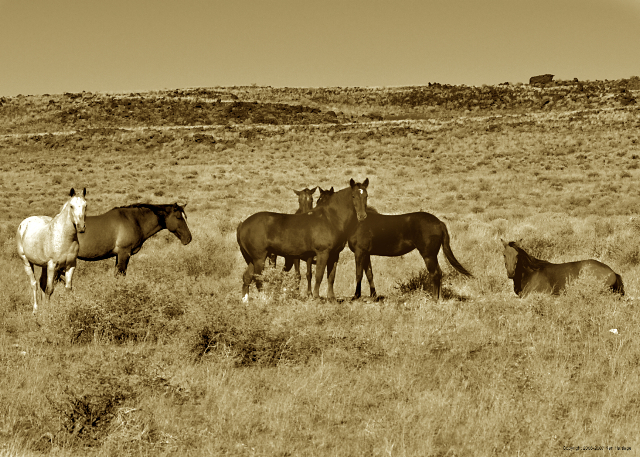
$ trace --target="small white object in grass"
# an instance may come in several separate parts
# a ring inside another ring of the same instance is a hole
[[[614,334],[618,334],[618,330],[616,329],[611,329],[610,332]]]

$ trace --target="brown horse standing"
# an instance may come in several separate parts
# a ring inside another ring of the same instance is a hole
[[[457,260],[450,247],[450,238],[446,225],[435,216],[425,212],[419,212],[397,215],[386,215],[380,214],[372,208],[367,209],[367,218],[359,223],[355,231],[348,240],[350,250],[355,253],[356,267],[356,287],[354,299],[360,298],[362,277],[365,270],[370,287],[370,296],[376,297],[376,291],[374,283],[371,262],[371,255],[384,256],[400,256],[417,249],[423,258],[429,275],[430,283],[422,286],[432,294],[434,298],[439,299],[440,295],[442,272],[438,263],[437,256],[441,246],[446,258],[453,267],[465,276],[473,277]],[[331,195],[332,190],[326,191],[321,190],[317,205],[323,206],[326,198]]]
[[[237,240],[242,254],[248,266],[243,276],[242,300],[247,302],[249,287],[255,276],[261,274],[267,255],[274,254],[286,257],[290,256],[306,259],[316,256],[316,280],[313,294],[315,298],[319,297],[319,290],[326,266],[328,279],[328,299],[335,299],[333,287],[339,254],[347,243],[347,239],[356,226],[358,220],[364,220],[367,216],[366,211],[368,178],[361,184],[351,179],[350,186],[337,192],[329,198],[323,207],[318,207],[306,213],[294,215],[269,212],[261,212],[254,214],[238,225]],[[256,278],[256,284],[259,290],[262,284]]]
[[[514,242],[506,242],[501,239],[504,249],[504,257],[508,278],[513,279],[514,285],[514,292],[521,297],[525,296],[532,292],[540,292],[558,295],[566,287],[566,283],[572,278],[577,278],[581,272],[592,274],[606,286],[613,291],[624,295],[623,279],[608,266],[594,259],[555,264],[544,260],[538,259],[528,254]]]
[[[293,190],[298,197],[299,207],[294,214],[301,214],[313,210],[313,196],[317,188],[316,186],[312,189],[305,188],[299,191]],[[295,268],[295,276],[299,284],[301,278],[300,267],[300,258],[286,257],[285,262],[284,271],[289,272],[292,266]],[[311,295],[311,287],[312,271],[313,257],[309,257],[306,259],[307,267],[306,276],[308,285],[307,294]],[[277,255],[273,253],[269,255],[269,260],[272,265],[276,266]]]
[[[147,239],[163,229],[167,229],[179,238],[183,245],[187,244],[193,239],[186,222],[184,207],[177,204],[167,204],[157,205],[140,203],[127,206],[115,208],[101,215],[85,217],[85,233],[79,233],[79,251],[78,258],[87,261],[93,261],[116,257],[115,274],[125,275],[130,257],[138,252]]]

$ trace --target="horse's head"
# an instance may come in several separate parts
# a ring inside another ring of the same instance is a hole
[[[322,206],[326,204],[331,196],[335,193],[333,186],[332,188],[328,190],[324,190],[320,187],[318,187],[320,193],[318,199],[316,203],[316,206]]]
[[[367,216],[366,210],[367,206],[367,198],[368,196],[367,189],[369,182],[367,177],[363,183],[357,183],[352,179],[350,180],[351,194],[352,199],[356,212],[358,221],[363,221]]]
[[[186,214],[183,209],[186,205],[181,206],[176,203],[168,207],[169,209],[165,218],[165,224],[167,229],[179,238],[183,245],[190,243],[192,239],[192,236],[186,221]]]
[[[302,212],[310,211],[313,207],[313,194],[315,193],[317,186],[312,189],[306,188],[300,191],[294,190],[294,191],[298,197],[299,206],[299,210]]]
[[[504,249],[503,256],[504,254],[505,265],[507,272],[508,278],[512,279],[515,277],[515,273],[518,260],[518,252],[515,246],[515,242],[506,242],[501,239]]]
[[[86,188],[83,189],[82,195],[76,193],[74,188],[71,188],[70,193],[70,199],[68,203],[71,211],[71,215],[72,219],[77,231],[81,233],[85,232],[86,198]]]

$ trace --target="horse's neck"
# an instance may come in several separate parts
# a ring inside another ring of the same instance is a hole
[[[524,288],[523,282],[525,275],[529,276],[533,271],[530,265],[526,261],[521,259],[517,263],[513,279],[514,283],[514,291],[518,296]]]
[[[71,207],[67,202],[61,210],[51,221],[49,225],[53,234],[60,237],[65,240],[73,240],[77,238],[77,230],[73,222],[73,217],[71,213]]]
[[[142,213],[143,217],[140,219],[138,221],[143,232],[144,239],[148,238],[165,228],[161,225],[158,217],[152,210],[148,209],[144,209]]]
[[[308,203],[303,203],[305,204],[300,204],[298,209],[297,212],[299,214],[305,213],[312,210],[313,209],[313,205]]]
[[[336,193],[332,199],[334,203],[326,206],[326,213],[329,220],[338,230],[342,232],[346,230],[351,226],[355,226],[357,219],[356,212],[351,200],[350,189],[346,188]],[[344,204],[348,209],[344,211],[338,208]]]

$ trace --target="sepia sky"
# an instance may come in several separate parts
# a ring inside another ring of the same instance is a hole
[[[472,85],[525,82],[533,75],[552,73],[559,79],[601,80],[626,78],[640,74],[640,0],[252,0],[108,0],[0,0],[0,96],[89,91],[94,92],[114,92],[256,84],[282,87],[373,86],[421,85],[430,82]]]

